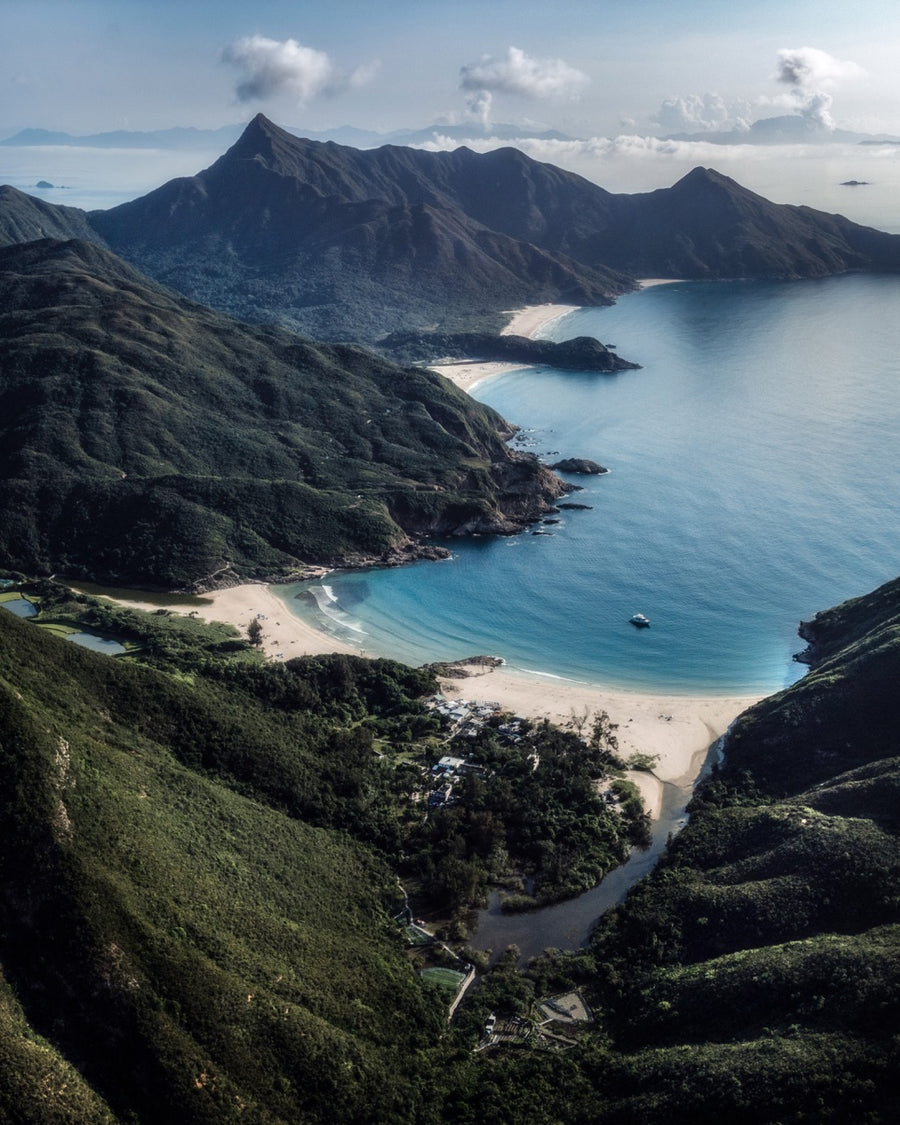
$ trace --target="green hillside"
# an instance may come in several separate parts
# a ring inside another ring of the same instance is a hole
[[[503,440],[513,431],[501,418],[435,374],[397,366],[357,347],[313,344],[279,329],[251,327],[178,299],[94,244],[45,241],[0,249],[0,554],[8,565],[30,573],[60,572],[135,585],[185,586],[231,573],[243,576],[275,574],[309,563],[415,556],[419,535],[514,530],[539,514],[565,486],[532,458],[510,452]]]
[[[592,1003],[598,1023],[575,1050],[554,1058],[509,1050],[490,1052],[458,1079],[466,1095],[447,1094],[457,1121],[475,1122],[483,1112],[504,1121],[653,1123],[894,1122],[900,1110],[900,904],[900,760],[898,756],[896,582],[820,615],[802,630],[821,660],[802,681],[744,713],[727,739],[724,763],[693,801],[690,820],[652,874],[636,886],[623,906],[606,915],[593,935],[589,955],[560,957],[528,970],[529,987],[564,989],[578,984]]]
[[[419,1049],[433,1043],[442,1018],[402,954],[387,908],[397,898],[396,879],[372,853],[327,826],[355,814],[354,763],[371,745],[311,711],[267,710],[248,693],[86,653],[7,613],[0,613],[0,852],[4,873],[0,914],[5,1022],[0,1073],[0,1117],[12,1120],[103,1120],[104,1101],[119,1121],[200,1121],[407,1120]],[[304,804],[320,828],[291,816]]]

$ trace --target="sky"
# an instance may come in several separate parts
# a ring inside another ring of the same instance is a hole
[[[662,141],[668,134],[747,129],[756,120],[786,114],[803,117],[827,133],[836,129],[900,135],[900,3],[889,0],[649,0],[328,0],[0,0],[0,140],[27,126],[83,134],[121,129],[144,131],[187,125],[205,129],[249,121],[258,111],[292,131],[320,131],[347,125],[383,132],[442,124],[516,124],[536,131],[557,129],[578,141],[522,145],[532,156],[562,165],[614,190],[642,190],[667,184],[698,163],[715,166],[781,202],[808,202],[829,209],[826,188],[849,176],[872,178],[873,162],[881,184],[900,184],[900,150],[849,154],[839,166],[820,152],[796,151],[790,168],[778,168],[785,151],[760,153]]]
[[[825,0],[614,0],[559,0],[555,3],[503,0],[254,0],[0,0],[0,134],[28,126],[85,133],[124,128],[142,130],[188,125],[207,128],[249,119],[258,111],[285,125],[321,129],[349,124],[381,131],[475,118],[514,123],[534,122],[582,137],[661,133],[676,124],[698,126],[802,110],[817,96],[839,128],[900,133],[900,84],[896,60],[900,37],[900,6],[893,0],[858,0],[853,5]],[[782,52],[818,52],[798,57],[787,81]]]

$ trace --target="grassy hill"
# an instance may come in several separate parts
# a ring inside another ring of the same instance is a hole
[[[177,298],[93,243],[43,241],[0,249],[0,475],[0,552],[8,565],[32,573],[63,572],[139,585],[185,586],[228,571],[240,575],[269,574],[354,556],[381,558],[415,550],[411,536],[512,530],[537,515],[564,486],[534,460],[509,452],[503,440],[513,431],[503,420],[433,373],[399,367],[356,347],[313,344],[276,328],[249,327]]]
[[[386,909],[397,898],[396,879],[371,851],[332,829],[354,801],[355,761],[374,762],[371,746],[315,706],[270,707],[245,690],[95,656],[6,613],[0,613],[0,852],[4,874],[0,896],[0,1003],[9,1019],[1,1038],[0,1116],[13,1121],[256,1121],[260,1122],[409,1120],[419,1048],[433,1044],[443,1018],[405,959]]]
[[[0,611],[0,1001],[0,1113],[16,1121],[472,1122],[691,1122],[862,1121],[880,1125],[896,1119],[900,1013],[900,760],[890,736],[895,679],[877,677],[898,643],[876,642],[893,613],[894,585],[821,616],[843,641],[807,679],[745,713],[731,735],[723,764],[693,801],[691,819],[655,870],[598,926],[588,950],[543,960],[517,976],[507,957],[467,1000],[452,1032],[441,1037],[444,1014],[403,957],[388,919],[398,888],[384,856],[397,853],[399,821],[373,737],[378,730],[409,729],[432,677],[385,661],[329,656],[266,666],[240,645],[192,621],[119,611],[119,626],[144,642],[142,662],[97,656]],[[504,1049],[471,1053],[488,1011],[528,1010],[529,998],[575,987],[585,992],[597,1021],[565,1053]],[[424,822],[426,855],[435,832],[449,832],[440,849],[468,880],[465,844],[491,827],[484,809],[463,804],[454,823]],[[541,731],[539,770],[522,750],[523,779],[536,781],[574,756],[564,737]],[[561,813],[538,786],[520,822],[529,837]],[[54,586],[41,584],[42,620],[69,610]],[[568,832],[539,842],[543,851],[573,843]],[[854,737],[862,715],[874,720],[871,739]],[[843,706],[822,712],[838,682]],[[571,804],[574,774],[557,789]],[[823,730],[831,739],[827,759],[817,747]]]

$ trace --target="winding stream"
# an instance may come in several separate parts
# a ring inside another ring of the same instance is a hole
[[[646,848],[633,848],[626,862],[612,871],[595,887],[575,898],[532,911],[520,913],[505,913],[501,910],[499,893],[491,893],[488,907],[478,912],[476,930],[469,942],[473,949],[491,951],[496,959],[510,944],[519,947],[521,964],[551,948],[571,950],[585,946],[596,923],[605,911],[620,904],[635,883],[651,871],[670,840],[687,822],[687,807],[693,795],[695,785],[719,759],[723,739],[718,739],[709,749],[697,752],[691,773],[677,782],[663,782],[663,796],[660,817],[653,823],[651,844]]]

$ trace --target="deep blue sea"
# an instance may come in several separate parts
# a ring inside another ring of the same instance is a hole
[[[580,310],[549,326],[544,335],[557,340],[583,334],[596,336],[643,369],[606,377],[533,367],[484,382],[473,393],[524,429],[527,448],[549,463],[566,455],[592,458],[611,470],[602,477],[569,477],[585,488],[568,499],[591,505],[591,510],[566,512],[541,535],[450,542],[453,560],[373,572],[330,575],[324,584],[274,589],[304,616],[370,654],[389,655],[413,663],[485,653],[503,656],[511,666],[573,679],[648,690],[683,692],[769,692],[794,681],[804,670],[790,658],[803,644],[795,634],[800,620],[849,597],[862,594],[900,573],[900,278],[854,275],[817,281],[667,284],[624,297],[613,308]],[[637,631],[627,620],[637,611],[651,618],[651,628]]]

